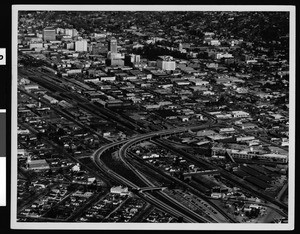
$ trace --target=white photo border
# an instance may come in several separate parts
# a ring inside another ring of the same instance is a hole
[[[295,156],[295,97],[295,79],[296,19],[296,10],[295,6],[289,5],[12,5],[12,75],[11,130],[11,202],[11,229],[69,229],[102,230],[294,230],[294,225],[295,219],[294,215],[295,209]],[[75,223],[77,222],[67,223],[27,222],[17,222],[17,121],[17,57],[18,11],[233,11],[284,12],[290,12],[289,65],[290,69],[289,94],[289,176],[289,187],[288,192],[289,196],[288,207],[288,224],[236,223],[238,224],[222,223],[216,224],[210,223],[188,224],[183,223],[165,224],[159,223],[155,224],[149,223]]]

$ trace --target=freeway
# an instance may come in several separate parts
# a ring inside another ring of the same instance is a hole
[[[133,140],[129,141],[125,144],[119,149],[119,157],[125,165],[129,168],[141,179],[150,186],[155,187],[155,185],[150,181],[141,173],[132,165],[126,160],[127,151],[129,147],[130,147],[138,141],[140,141],[140,139],[131,139]],[[235,222],[235,220],[234,220],[219,209],[215,206],[213,205],[209,202],[210,206],[211,205],[215,208],[225,217],[230,221],[228,222]],[[159,193],[175,203],[179,203],[176,200],[166,194],[162,192]],[[208,220],[202,217],[206,222],[210,222]],[[148,137],[152,134],[147,134],[148,136]],[[181,129],[177,130],[180,131],[180,130]],[[180,205],[182,206],[181,203]],[[213,219],[212,216],[211,218]],[[203,125],[202,127],[204,127]],[[144,137],[146,137],[145,135]],[[162,174],[164,174],[163,172]],[[203,199],[203,196],[202,197]]]
[[[125,165],[129,168],[144,181],[149,185],[152,186],[154,185],[131,165],[125,160],[126,153],[128,148],[137,143],[143,141],[163,135],[164,136],[191,130],[202,128],[208,128],[207,124],[202,126],[193,127],[187,128],[181,128],[156,132],[149,133],[141,135],[129,140],[124,144],[122,146],[119,151],[119,156]],[[255,194],[260,197],[276,205],[282,209],[286,211],[287,209],[287,205],[281,202],[277,199],[270,196],[260,191],[247,184],[242,180],[238,178],[222,168],[217,166],[214,166],[219,170],[224,177],[232,181],[248,191]],[[202,164],[206,165],[211,169],[212,165],[208,162],[206,160],[200,159],[194,157],[183,151],[175,148],[170,145],[163,143],[161,140],[160,142],[164,147],[179,153],[183,156],[187,157],[192,160]]]
[[[231,223],[237,223],[237,221],[230,216],[219,207],[212,202],[209,201],[213,199],[211,197],[204,194],[192,186],[177,178],[168,174],[156,167],[152,165],[147,163],[145,164],[143,160],[142,159],[131,152],[127,153],[131,158],[135,159],[136,163],[139,163],[148,169],[166,178],[166,180],[173,181],[174,184],[177,184],[181,186],[181,187],[190,191],[202,200],[209,204],[212,207],[217,211]]]
[[[68,89],[67,91],[61,82],[56,82],[54,78],[47,74],[34,70],[28,78],[44,86],[45,85],[51,89],[62,93],[71,99],[75,99],[82,108],[86,109],[91,112],[94,112],[94,114],[99,114],[93,111],[101,109],[99,107],[95,108],[85,99],[73,94],[68,96]],[[138,139],[143,138],[141,140],[147,139],[153,137],[155,137],[183,132],[190,130],[199,129],[199,126],[188,127],[182,127],[177,129],[167,130],[145,134],[138,136]],[[122,177],[107,167],[103,166],[105,165],[99,161],[95,160],[96,164],[102,169],[102,171],[111,175],[116,179],[124,184],[133,188],[138,188],[135,184],[123,177]],[[206,222],[209,220],[206,220],[196,214],[192,214],[195,219],[191,219],[187,216],[181,213],[180,215],[185,217],[185,219],[191,221],[189,222],[194,222],[195,220],[199,222]],[[175,200],[169,197],[166,198],[173,203],[177,203],[177,206],[180,206],[182,210],[183,210],[190,215],[191,211],[188,210]],[[108,144],[105,149],[109,149],[112,147],[118,146],[126,142],[121,141],[121,142],[114,143]],[[112,119],[116,120],[123,125],[125,120],[120,117],[121,116],[117,116],[117,120],[115,113]],[[111,113],[107,113],[107,111],[103,112],[103,107],[101,114],[112,118]],[[176,213],[179,214],[178,210],[173,210],[169,206],[169,212],[171,209],[174,215]],[[126,126],[131,127],[133,123],[129,123],[126,119]],[[99,153],[100,156],[105,150],[100,150],[95,154]],[[145,179],[142,174],[136,173],[141,178]],[[157,199],[153,197],[156,203],[161,203]],[[40,74],[43,79],[37,76],[37,73]],[[140,128],[134,125],[134,129]],[[211,126],[208,123],[205,127]],[[149,185],[149,181],[147,181],[146,185]],[[22,74],[28,76],[30,74]],[[167,204],[163,203],[163,207]],[[133,140],[137,140],[134,137]],[[203,128],[203,126],[200,127]]]
[[[142,180],[149,186],[155,187],[155,185],[141,173],[132,165],[125,159],[127,154],[127,149],[133,145],[134,144],[141,141],[151,139],[152,137],[156,137],[161,134],[161,135],[165,135],[183,132],[185,131],[198,129],[207,128],[207,125],[201,125],[203,126],[191,127],[187,130],[186,128],[181,128],[170,130],[165,130],[163,131],[146,134],[142,136],[137,137],[130,140],[126,143],[122,145],[122,146],[119,150],[119,157],[125,165],[129,168]],[[159,192],[160,194],[169,200],[176,204],[180,206],[184,206],[176,200],[166,194],[162,192]],[[211,222],[203,217],[200,217],[206,222]],[[227,216],[224,217],[227,217],[230,221],[234,221],[232,219]],[[183,208],[187,209],[186,207]]]
[[[130,181],[123,177],[119,175],[105,165],[101,160],[101,156],[105,151],[115,147],[122,146],[119,150],[119,156],[123,163],[135,173],[141,180],[145,182],[147,186],[155,187],[155,185],[136,169],[124,159],[124,155],[126,155],[127,148],[133,144],[137,142],[142,141],[153,138],[163,135],[168,135],[175,134],[186,131],[191,130],[207,128],[210,125],[203,125],[201,126],[193,126],[188,128],[182,127],[176,129],[159,131],[140,135],[131,139],[123,140],[124,141],[110,143],[99,149],[92,155],[93,160],[98,166],[101,170],[105,171],[116,178],[124,184],[124,183],[131,188],[139,190],[140,188]],[[164,193],[158,192],[161,196],[175,204],[182,209],[199,219],[203,222],[208,222],[210,221],[189,210],[176,200],[168,196]]]
[[[120,142],[112,143],[103,147],[99,149],[94,153],[92,157],[95,163],[98,167],[99,169],[108,173],[116,180],[120,183],[133,189],[139,190],[139,186],[130,181],[116,173],[105,165],[102,161],[101,159],[101,155],[107,150],[108,150],[112,147],[116,147],[122,144],[127,141],[122,141]],[[161,209],[166,211],[176,216],[177,217],[184,217],[184,220],[195,223],[200,221],[198,220],[190,217],[179,211],[175,209],[169,205],[161,201],[152,195],[145,193],[142,194],[143,198],[151,203],[156,205],[157,206]]]
[[[215,119],[210,119],[209,123],[199,126],[182,127],[174,129],[165,130],[149,133],[145,133],[145,129],[135,123],[123,118],[122,116],[110,110],[98,106],[90,102],[86,99],[77,94],[73,93],[68,90],[63,82],[58,82],[55,76],[43,73],[33,68],[32,72],[21,73],[29,79],[51,89],[62,93],[86,110],[92,113],[100,116],[115,123],[119,126],[123,126],[137,133],[143,133],[135,137],[123,141],[110,143],[104,147],[97,150],[93,156],[94,161],[98,168],[106,173],[109,173],[116,180],[123,184],[132,188],[138,188],[138,186],[125,178],[119,175],[105,165],[100,159],[102,153],[109,149],[122,146],[119,152],[123,151],[125,154],[120,154],[121,160],[126,154],[126,149],[136,143],[154,138],[158,138],[162,136],[170,135],[192,130],[196,130],[202,128],[221,126],[227,126],[227,124],[218,124]],[[234,177],[228,172],[222,169],[222,175],[229,179],[233,179],[235,183],[249,190],[248,186],[245,183]],[[144,194],[151,201],[157,204],[162,204],[167,205],[151,195]],[[283,210],[288,208],[282,205],[282,203],[265,196],[260,196],[280,206]],[[149,186],[150,181],[132,167],[132,170]],[[165,147],[177,152],[183,152],[168,144],[163,144]],[[182,215],[182,213],[172,209],[169,205],[168,210],[173,212],[173,214]],[[204,164],[211,166],[207,161],[202,160],[197,162]],[[185,216],[186,219],[192,222],[197,220]],[[185,156],[191,158],[193,157],[186,153]],[[257,193],[256,190],[250,189],[251,192]],[[122,160],[126,166],[126,162]],[[264,193],[259,195],[265,195]]]
[[[163,192],[161,191],[156,192],[158,193],[163,197],[174,204],[174,205],[183,209],[188,213],[193,216],[198,218],[199,219],[203,222],[210,222],[210,221],[203,217],[199,215],[193,211],[189,209],[173,198],[169,196]],[[155,187],[155,186],[152,182],[136,169],[126,160],[124,159],[124,155],[126,155],[126,152],[125,154],[119,153],[119,156],[124,164],[134,172],[141,180],[145,182],[148,186]],[[121,150],[118,151],[121,152]],[[123,145],[121,148],[122,149]]]

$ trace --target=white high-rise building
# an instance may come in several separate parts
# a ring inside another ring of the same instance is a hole
[[[75,29],[65,29],[65,34],[70,36],[73,37],[77,36],[78,35],[78,31]]]
[[[80,41],[76,41],[75,44],[75,51],[80,52],[86,52],[87,50],[87,40],[78,40]]]
[[[174,60],[172,56],[159,56],[159,59],[157,61],[157,66],[161,69],[167,71],[172,71],[176,69],[176,62]]]

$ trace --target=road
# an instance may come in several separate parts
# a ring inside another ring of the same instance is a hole
[[[173,181],[175,185],[176,184],[181,186],[181,187],[190,191],[197,196],[207,203],[217,211],[224,217],[229,221],[227,222],[233,223],[237,222],[237,221],[229,216],[229,215],[216,205],[209,201],[213,198],[202,193],[201,192],[190,185],[180,180],[173,176],[169,175],[165,173],[161,170],[148,163],[144,164],[143,160],[132,153],[130,152],[129,151],[128,155],[133,158],[139,162],[148,169],[153,171],[167,179],[165,180]]]
[[[195,127],[188,128],[180,128],[176,129],[159,131],[140,135],[129,140],[122,142],[122,145],[119,151],[119,156],[123,163],[129,168],[140,178],[150,186],[154,186],[146,178],[131,165],[125,160],[126,153],[128,148],[137,143],[142,141],[149,140],[152,138],[156,137],[168,135],[182,132],[190,130],[202,128],[206,128],[207,126],[199,126]],[[267,200],[268,201],[275,204],[284,210],[287,210],[287,205],[281,202],[277,199],[269,196],[268,195],[253,188],[240,179],[226,171],[221,167],[213,166],[208,162],[202,159],[197,159],[191,155],[185,152],[165,144],[164,146],[182,155],[187,157],[192,160],[196,161],[208,166],[209,168],[214,167],[218,169],[224,177],[233,181],[241,187],[252,193],[256,194],[257,196]],[[118,143],[113,143],[116,144]]]
[[[114,142],[107,145],[97,150],[93,155],[94,162],[104,171],[105,171],[124,183],[128,186],[134,189],[139,189],[139,187],[134,184],[123,177],[119,175],[105,165],[100,159],[102,154],[107,150],[111,148],[121,146],[119,152],[119,156],[123,163],[129,168],[143,181],[149,186],[156,186],[130,164],[125,160],[126,153],[128,148],[134,144],[138,142],[146,140],[163,135],[169,135],[187,131],[189,130],[202,129],[206,128],[210,125],[203,125],[201,126],[193,126],[189,128],[183,127],[175,129],[170,130],[166,130],[155,132],[140,135],[129,140],[125,140],[118,142]],[[183,209],[202,220],[202,222],[209,222],[209,221],[195,213],[193,213],[180,203],[171,197],[161,192],[158,193],[162,196]],[[145,195],[148,196],[150,195]]]
[[[178,133],[194,130],[202,129],[210,127],[228,127],[228,124],[218,124],[215,119],[210,117],[209,123],[203,125],[184,127],[153,132],[149,133],[139,125],[124,118],[120,115],[112,111],[94,104],[77,94],[71,93],[65,86],[62,81],[58,82],[56,76],[43,73],[35,69],[21,73],[29,79],[41,85],[62,93],[78,104],[82,108],[95,115],[98,115],[107,120],[111,121],[124,128],[124,126],[132,131],[134,131],[140,135],[118,142],[112,142],[103,147],[102,147],[95,152],[92,157],[98,168],[122,184],[134,189],[140,188],[134,183],[119,175],[105,165],[101,160],[101,156],[105,151],[115,147],[121,147],[119,151],[119,156],[123,163],[135,173],[138,177],[144,181],[147,186],[153,184],[148,179],[125,160],[127,149],[133,145],[140,142]],[[184,214],[185,207],[180,207],[184,210],[180,212],[172,207],[163,202],[162,202],[152,195],[145,193],[144,196],[145,199],[154,203],[159,207],[177,216],[181,216],[190,222],[201,222],[206,221],[193,214],[189,211],[186,211],[188,215]],[[226,178],[232,180],[241,187],[277,205],[287,211],[287,206],[274,198],[271,198],[249,187],[245,182],[240,180],[229,173],[222,168],[218,168],[222,172],[221,174]],[[177,149],[170,144],[165,143],[163,146],[178,153],[184,153],[179,149]],[[207,165],[210,169],[213,166],[203,159],[195,159],[200,163]],[[164,197],[167,199],[178,207],[181,206],[174,201],[169,197]],[[183,155],[188,158],[195,158],[185,152]],[[244,132],[239,129],[238,131]],[[160,195],[164,196],[164,194],[160,194]]]
[[[101,156],[104,152],[112,147],[115,147],[125,142],[118,142],[116,143],[112,143],[108,145],[101,148],[94,153],[93,156],[94,161],[100,170],[105,171],[108,173],[123,185],[127,186],[133,189],[139,190],[140,187],[136,185],[132,182],[123,177],[116,173],[105,165],[101,160]],[[142,195],[145,200],[150,202],[158,207],[163,210],[172,214],[177,217],[184,217],[184,219],[188,222],[196,223],[200,221],[199,220],[192,218],[177,210],[165,203],[161,201],[152,195],[146,193],[142,193],[144,194]]]
[[[119,151],[119,157],[125,165],[129,168],[144,182],[149,186],[152,187],[156,187],[156,185],[154,184],[147,178],[141,173],[125,159],[127,152],[128,147],[132,145],[136,140],[133,140],[128,142],[121,147]],[[175,204],[185,210],[192,215],[197,217],[203,221],[201,222],[210,222],[210,221],[194,212],[183,205],[179,202],[173,198],[169,196],[163,192],[159,191],[161,192],[156,192],[158,193],[166,199],[173,203],[175,206]],[[173,134],[173,131],[170,133]]]

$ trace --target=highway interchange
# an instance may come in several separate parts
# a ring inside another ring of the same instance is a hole
[[[209,117],[208,123],[202,125],[176,128],[172,129],[165,129],[161,131],[150,132],[133,122],[129,121],[123,117],[105,108],[101,108],[79,95],[71,94],[61,82],[57,82],[57,77],[34,70],[21,71],[21,75],[43,86],[61,93],[78,102],[80,107],[90,112],[114,122],[119,126],[132,129],[136,132],[136,136],[129,139],[116,142],[110,142],[93,153],[91,157],[101,172],[108,174],[122,185],[126,186],[135,191],[139,191],[141,187],[137,185],[132,181],[120,175],[110,168],[101,160],[101,156],[106,152],[113,149],[118,151],[118,156],[125,166],[133,172],[140,180],[144,182],[145,187],[157,187],[145,175],[135,168],[128,159],[128,149],[134,145],[140,142],[152,140],[156,143],[176,153],[180,152],[183,156],[196,161],[198,163],[204,164],[210,167],[217,168],[226,179],[229,179],[239,186],[257,196],[277,206],[282,209],[283,213],[287,212],[287,205],[275,198],[271,197],[266,194],[256,190],[243,181],[222,168],[210,164],[206,161],[202,159],[196,159],[173,146],[168,142],[164,142],[164,140],[159,138],[170,135],[173,135],[189,131],[219,127],[225,127],[228,125],[218,123],[215,118],[206,113],[206,117]],[[176,217],[182,217],[185,222],[201,223],[206,222],[219,222],[213,217],[209,220],[189,209],[162,191],[149,192],[145,191],[137,194],[150,203],[172,214]],[[235,222],[231,218],[227,216],[228,222]]]

